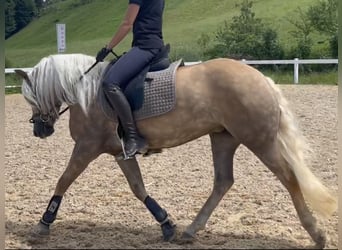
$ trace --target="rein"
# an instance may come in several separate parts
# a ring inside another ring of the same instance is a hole
[[[80,76],[80,80],[89,72],[100,62],[98,61],[97,60],[94,64],[89,67],[87,71],[86,70],[84,74]],[[64,109],[60,112],[59,111],[59,116],[60,116],[64,113],[70,108],[68,107],[67,107]],[[118,59],[121,57],[119,56],[113,51],[113,50],[109,51]]]
[[[67,107],[60,112],[59,111],[59,116],[60,116],[64,113],[69,109],[69,106]]]

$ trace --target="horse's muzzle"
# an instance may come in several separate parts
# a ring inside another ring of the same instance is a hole
[[[54,127],[46,123],[39,121],[37,123],[37,120],[34,124],[33,131],[34,136],[38,137],[42,139],[43,139],[53,134],[54,132]]]

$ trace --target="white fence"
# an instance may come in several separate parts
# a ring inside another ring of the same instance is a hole
[[[293,64],[294,66],[294,76],[293,80],[295,84],[299,84],[299,65],[302,64],[338,64],[338,59],[300,59],[296,58],[292,60],[248,60],[242,59],[241,62],[246,64],[253,65],[274,65],[289,64]],[[19,68],[9,68],[5,69],[5,74],[15,73],[14,70]],[[191,65],[201,63],[201,61],[197,61],[199,62],[185,62],[185,65]],[[22,70],[28,72],[29,72],[33,69],[31,68],[20,68]],[[20,86],[5,86],[5,88],[15,88]]]
[[[297,84],[299,83],[299,64],[338,64],[338,59],[300,59],[296,58],[292,60],[252,60],[246,61],[248,60],[242,60],[242,62],[248,64],[253,65],[262,64],[266,65],[289,64],[293,64],[294,66],[294,83]]]

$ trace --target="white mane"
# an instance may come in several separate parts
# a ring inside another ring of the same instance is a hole
[[[32,85],[32,89],[26,81],[23,82],[22,88],[22,92],[25,97],[30,103],[38,108],[43,114],[54,113],[58,118],[58,112],[57,107],[61,105],[64,102],[70,105],[79,103],[86,115],[89,106],[96,97],[102,73],[108,63],[100,63],[97,65],[80,80],[80,78],[89,67],[95,62],[95,58],[81,54],[62,54],[58,55],[53,55],[43,58],[33,69],[28,75]]]

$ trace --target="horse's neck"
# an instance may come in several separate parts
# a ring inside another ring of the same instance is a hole
[[[101,79],[102,73],[106,66],[106,64],[101,64],[96,67],[86,74],[84,72],[80,73],[79,70],[73,72],[69,69],[64,72],[64,75],[60,75],[60,77],[64,77],[64,81],[68,80],[68,82],[61,82],[61,90],[64,91],[63,94],[59,94],[59,97],[62,98],[61,101],[66,103],[69,105],[79,104],[86,113],[89,107],[92,103],[96,101],[98,89]]]
[[[81,105],[76,105],[70,106],[70,119],[69,124],[70,134],[74,141],[80,141],[78,140],[87,141],[92,141],[101,142],[101,144],[105,145],[107,140],[109,141],[109,145],[115,144],[113,147],[121,151],[121,145],[118,139],[116,143],[113,138],[116,138],[116,130],[117,122],[112,120],[107,119],[103,114],[102,110],[98,102],[94,102],[89,105],[88,113],[86,115],[83,111]]]

